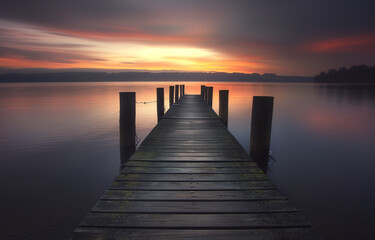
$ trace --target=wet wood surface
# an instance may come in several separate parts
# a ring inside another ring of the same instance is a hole
[[[128,161],[122,165],[123,169],[109,188],[86,216],[72,235],[73,239],[183,239],[321,239],[309,222],[297,209],[291,206],[286,196],[281,193],[230,133],[214,111],[199,95],[185,95],[170,108]]]

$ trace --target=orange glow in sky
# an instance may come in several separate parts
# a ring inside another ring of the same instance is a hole
[[[349,36],[338,38],[328,39],[308,44],[302,47],[307,51],[312,52],[332,52],[351,53],[349,52],[358,53],[375,53],[375,32],[370,34],[358,35],[353,36]]]
[[[13,23],[9,26],[0,20],[0,27],[6,30],[10,39],[22,38],[22,41],[8,41],[6,51],[0,58],[0,66],[11,68],[89,68],[112,69],[132,69],[195,71],[209,71],[242,72],[251,73],[255,70],[266,69],[268,65],[244,59],[238,59],[213,49],[186,45],[174,44],[181,41],[189,42],[193,39],[184,39],[180,37],[166,36],[162,37],[143,34],[134,30],[130,33],[107,35],[100,35],[96,33],[82,32],[63,32],[59,34],[55,32],[30,26]],[[174,43],[166,46],[165,42]]]

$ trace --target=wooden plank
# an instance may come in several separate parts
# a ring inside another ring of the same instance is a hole
[[[148,152],[165,153],[216,153],[223,150],[219,147],[209,148],[203,148],[205,147],[197,148],[164,148],[144,147],[140,147],[139,146],[138,151]],[[225,150],[236,152],[242,149],[238,148],[229,148],[225,148]]]
[[[238,162],[234,161],[224,162],[226,161],[216,162],[185,162],[179,161],[175,162],[169,161],[170,162],[160,161],[143,161],[133,160],[135,161],[130,160],[125,163],[124,166],[145,167],[154,167],[154,168],[158,167],[163,168],[170,167],[177,168],[175,167],[182,168],[205,168],[209,167],[226,168],[258,168],[256,163],[255,162],[245,161],[240,161]]]
[[[272,213],[279,212],[296,212],[297,210],[289,205],[288,201],[282,200],[258,201],[215,201],[211,202],[203,201],[115,201],[101,200],[95,205],[92,212],[115,213],[177,213],[181,214],[186,213],[199,213],[203,214],[214,213],[263,213],[268,212]]]
[[[277,200],[288,199],[277,190],[254,190],[232,191],[229,190],[225,191],[204,191],[199,190],[189,191],[164,191],[156,190],[158,191],[142,190],[107,190],[104,194],[101,199],[104,200],[133,200],[156,201],[170,201],[174,200],[183,201],[191,201],[195,200],[206,201],[223,201],[234,200],[238,201],[259,200]]]
[[[232,182],[177,182],[134,182],[118,181],[114,181],[110,187],[110,189],[115,190],[150,190],[154,191],[163,190],[204,190],[208,191],[231,190],[265,190],[276,189],[276,188],[271,181],[254,181]]]
[[[252,173],[263,174],[263,171],[258,168],[221,168],[217,167],[193,168],[178,168],[180,167],[175,168],[167,167],[163,168],[147,167],[132,167],[128,166],[123,169],[121,173],[150,173],[154,174],[159,173],[199,173],[203,174],[218,173]]]
[[[244,158],[238,157],[219,157],[221,156],[213,157],[172,157],[174,156],[168,157],[157,157],[159,156],[151,157],[146,156],[148,155],[143,156],[143,157],[138,155],[138,156],[131,157],[130,160],[151,160],[156,161],[160,160],[169,161],[205,161],[209,162],[218,161],[225,161],[234,160],[232,161],[241,160],[249,160]]]
[[[180,159],[181,158],[185,159],[190,158],[204,157],[209,158],[207,157],[218,158],[234,158],[249,159],[249,157],[247,154],[238,152],[230,152],[232,151],[225,152],[207,153],[201,152],[195,153],[173,152],[164,153],[151,151],[143,151],[132,155],[131,159],[138,159],[155,158],[159,159],[166,158],[170,158],[172,157]]]
[[[311,227],[303,228],[253,229],[231,229],[221,230],[215,229],[193,230],[185,230],[165,229],[161,230],[157,229],[129,229],[107,228],[91,228],[79,227],[71,238],[74,240],[107,240],[111,239],[122,240],[148,239],[157,240],[173,239],[186,240],[198,239],[199,240],[226,240],[230,239],[243,240],[265,240],[263,239],[272,240],[290,239],[299,240],[322,240],[321,236]]]
[[[84,218],[80,224],[81,227],[87,226],[94,227],[112,227],[135,228],[149,228],[160,229],[164,228],[191,229],[204,229],[208,228],[219,229],[234,229],[249,228],[296,227],[310,227],[311,225],[300,213],[271,213],[265,214],[261,213],[249,214],[246,213],[242,214],[131,214],[109,213],[95,213],[91,212]]]
[[[131,161],[144,162],[163,162],[174,163],[178,162],[183,163],[210,163],[214,164],[218,163],[237,162],[235,163],[241,162],[246,163],[251,162],[255,162],[251,159],[229,159],[231,158],[223,159],[211,159],[201,160],[197,160],[191,161],[193,160],[188,160],[176,158],[165,158],[161,159],[130,159]]]
[[[264,180],[268,180],[268,177],[264,174],[255,174],[251,173],[243,174],[218,174],[214,173],[210,174],[203,174],[199,173],[195,174],[194,173],[190,174],[185,174],[181,173],[177,174],[145,174],[137,173],[139,174],[125,173],[120,173],[116,179],[116,181],[173,181],[178,182],[185,181],[183,182],[190,181],[192,182],[197,181],[245,181]]]

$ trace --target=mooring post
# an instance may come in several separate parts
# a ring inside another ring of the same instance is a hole
[[[205,85],[201,85],[201,96],[204,100],[204,97]]]
[[[184,95],[183,92],[183,85],[180,85],[180,96],[182,97]]]
[[[135,126],[136,114],[136,92],[119,92],[120,102],[120,151],[121,163],[125,163],[135,151],[136,145],[136,130]]]
[[[164,88],[157,88],[157,114],[158,122],[159,122],[161,118],[164,114]]]
[[[208,86],[205,86],[204,93],[204,100],[207,104],[208,97],[207,99],[208,91]]]
[[[174,99],[174,86],[169,86],[169,106],[171,107],[173,105]]]
[[[179,85],[175,85],[175,104],[178,100],[179,98]]]
[[[207,102],[212,108],[213,96],[213,87],[208,87],[208,91],[207,94],[208,94],[207,98]]]
[[[251,122],[250,150],[250,154],[258,164],[265,172],[266,171],[268,163],[270,144],[272,121],[273,109],[274,97],[264,96],[254,96],[253,99],[252,115]]]
[[[185,95],[185,85],[183,85],[183,95]]]
[[[219,117],[226,127],[228,126],[228,104],[229,90],[219,90]]]

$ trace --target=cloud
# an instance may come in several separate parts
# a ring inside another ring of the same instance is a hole
[[[0,57],[2,58],[21,59],[41,61],[46,61],[58,63],[73,63],[77,61],[104,61],[107,59],[91,57],[86,55],[74,53],[70,53],[51,51],[32,51],[24,49],[14,48],[0,47]]]
[[[302,51],[317,53],[356,53],[371,54],[375,54],[375,32],[366,34],[351,36],[342,37],[338,38],[326,39],[311,43],[306,44],[300,47]]]

